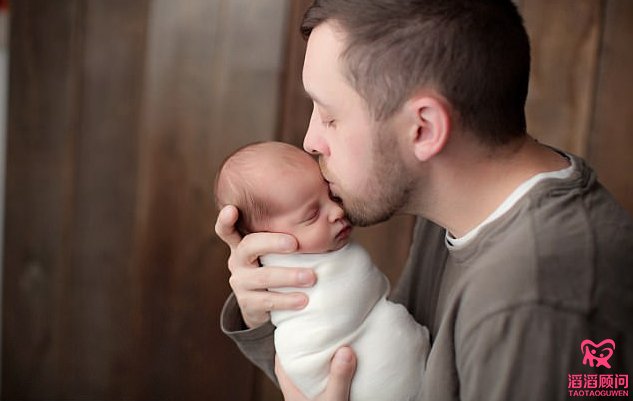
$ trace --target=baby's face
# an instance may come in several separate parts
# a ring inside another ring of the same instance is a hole
[[[309,164],[300,171],[287,171],[273,178],[273,184],[269,189],[269,197],[276,206],[274,215],[269,217],[266,225],[268,231],[287,233],[292,235],[298,240],[300,253],[320,253],[338,250],[348,243],[352,228],[349,222],[344,217],[344,211],[337,203],[331,200],[329,193],[329,187],[322,177],[318,166],[313,160],[309,159]]]

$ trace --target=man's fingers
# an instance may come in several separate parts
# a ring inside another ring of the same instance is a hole
[[[267,268],[261,269],[236,269],[229,279],[229,283],[235,294],[245,323],[250,328],[258,327],[270,319],[269,312],[273,310],[298,310],[304,308],[308,302],[308,296],[301,292],[283,293],[267,290],[268,288],[283,287],[307,287],[313,285],[316,279],[314,273],[311,269]]]
[[[356,358],[351,348],[347,347],[343,347],[336,352],[332,360],[330,368],[330,374],[325,392],[324,393],[325,397],[322,399],[334,401],[345,401],[349,399],[351,384],[356,368]]]
[[[270,254],[281,254],[294,252],[297,248],[297,241],[292,235],[277,233],[263,232],[250,234],[245,237],[239,245],[239,254],[247,259],[245,260],[240,260],[240,265],[251,265],[255,263],[260,256]]]
[[[275,292],[273,288],[286,287],[310,287],[316,280],[314,272],[310,269],[295,269],[267,267],[265,268],[247,268],[235,269],[229,279],[229,283],[237,299],[244,321],[249,328],[255,328],[270,320],[270,311],[277,310],[298,310],[304,308],[308,302],[308,296],[301,292]]]
[[[302,293],[278,293],[263,291],[252,291],[245,294],[246,295],[238,300],[239,305],[244,315],[252,321],[267,321],[269,312],[275,310],[296,310],[304,308],[308,303],[308,297]]]
[[[235,292],[271,289],[289,287],[305,288],[313,286],[316,281],[316,275],[312,269],[298,268],[293,269],[280,267],[267,267],[263,269],[236,269],[230,278],[229,283]]]
[[[223,208],[219,213],[215,227],[216,234],[233,250],[240,242],[242,238],[234,226],[237,221],[239,216],[238,210],[235,206],[229,205]]]

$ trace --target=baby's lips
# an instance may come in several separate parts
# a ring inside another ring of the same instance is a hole
[[[346,222],[342,229],[339,231],[336,237],[339,239],[343,239],[348,237],[350,235],[353,228],[350,224]]]

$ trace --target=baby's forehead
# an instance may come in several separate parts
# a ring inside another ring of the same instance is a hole
[[[229,169],[234,174],[240,176],[239,181],[246,185],[249,191],[254,191],[272,201],[279,199],[283,200],[287,191],[281,191],[281,189],[297,187],[305,181],[321,181],[322,179],[317,162],[309,155],[300,149],[288,144],[276,142],[269,142],[249,146],[236,153]]]
[[[272,203],[283,207],[300,206],[307,198],[314,197],[315,193],[320,190],[319,186],[323,181],[318,165],[311,157],[306,154],[304,159],[303,157],[292,162],[285,162],[279,159],[273,161],[271,168],[267,170],[263,164],[260,173],[265,174],[265,178],[257,180],[256,184],[259,190],[259,193]]]
[[[267,148],[259,155],[258,160],[260,163],[260,167],[264,168],[271,174],[275,174],[283,176],[290,176],[294,173],[301,174],[320,174],[316,161],[309,155],[301,150],[288,145],[288,147],[273,147]]]

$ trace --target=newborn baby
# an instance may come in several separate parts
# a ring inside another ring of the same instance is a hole
[[[259,259],[263,266],[302,267],[314,269],[317,279],[316,285],[309,289],[286,288],[274,290],[281,292],[303,291],[309,296],[309,303],[303,310],[271,311],[271,319],[276,328],[274,336],[275,348],[283,369],[296,386],[309,398],[314,398],[325,389],[331,360],[336,350],[345,345],[351,346],[356,353],[358,362],[350,393],[350,401],[395,401],[416,399],[424,370],[429,341],[428,331],[417,323],[403,306],[385,300],[389,290],[388,280],[373,264],[364,248],[350,241],[351,227],[341,207],[330,198],[329,187],[322,177],[317,162],[306,153],[291,145],[275,142],[250,145],[237,151],[222,166],[216,185],[217,206],[235,205],[241,213],[236,227],[243,235],[253,232],[279,232],[293,235],[298,241],[298,253],[290,255],[268,255]]]

